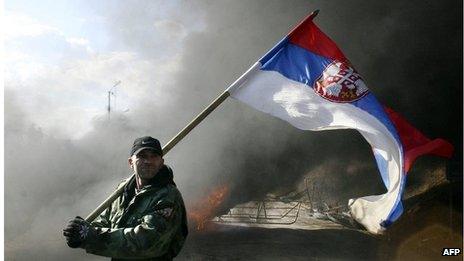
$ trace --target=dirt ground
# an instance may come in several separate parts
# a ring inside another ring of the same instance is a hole
[[[415,197],[405,201],[405,213],[388,231],[384,236],[373,236],[362,232],[345,229],[302,230],[286,229],[274,229],[226,226],[218,224],[210,225],[206,231],[199,232],[194,231],[190,234],[185,246],[177,260],[422,260],[462,260],[462,255],[455,257],[442,257],[442,250],[446,247],[458,247],[462,249],[463,240],[462,233],[462,190],[459,184],[448,184],[434,189],[419,197]]]

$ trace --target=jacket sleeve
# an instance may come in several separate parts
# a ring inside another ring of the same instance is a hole
[[[98,216],[92,223],[91,221],[92,226],[102,228],[107,228],[111,227],[110,215],[111,211],[111,206],[106,209],[105,209],[103,213]]]
[[[84,246],[87,252],[98,255],[116,258],[141,258],[162,256],[168,252],[171,243],[179,229],[182,221],[182,206],[177,202],[166,200],[157,203],[155,207],[139,219],[139,224],[134,227],[118,228],[96,227],[97,231],[96,235],[88,239]]]

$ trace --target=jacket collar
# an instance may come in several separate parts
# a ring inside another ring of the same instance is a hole
[[[171,168],[167,165],[163,165],[154,178],[151,179],[149,183],[142,189],[140,193],[144,193],[164,187],[170,184],[176,186],[173,180],[173,173]],[[124,193],[123,193],[125,201],[130,201],[135,194],[136,183],[135,174],[124,188]]]

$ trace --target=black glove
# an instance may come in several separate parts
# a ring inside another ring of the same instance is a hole
[[[90,238],[96,235],[96,231],[94,227],[88,222],[81,218],[82,217],[77,216],[77,217],[69,221],[67,226],[63,230],[63,234],[66,239],[67,245],[72,248],[82,247],[84,242]]]

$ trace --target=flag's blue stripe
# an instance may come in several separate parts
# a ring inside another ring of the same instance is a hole
[[[283,47],[287,45],[289,41],[288,37],[285,37],[279,42],[270,50],[258,61],[262,64],[263,64],[267,63],[269,60],[273,58],[276,53],[280,51]]]
[[[320,76],[324,70],[332,61],[332,60],[322,56],[317,55],[296,45],[284,41],[271,51],[260,60],[262,66],[260,70],[275,71],[290,79],[304,84],[312,88],[315,82]]]
[[[403,206],[402,201],[401,201],[406,182],[406,177],[404,177],[401,182],[400,185],[401,186],[399,195],[395,202],[394,206],[384,222],[380,225],[386,228],[388,227],[400,217],[403,212]]]
[[[382,222],[381,226],[386,228],[399,218],[403,211],[403,206],[401,200],[405,185],[406,177],[403,177],[400,183],[400,190],[397,198],[396,198],[392,208],[386,219]],[[390,184],[390,180],[388,176],[388,165],[387,161],[383,156],[379,154],[374,151],[374,154],[380,174],[385,185],[388,188]],[[404,176],[404,173],[399,174]]]

